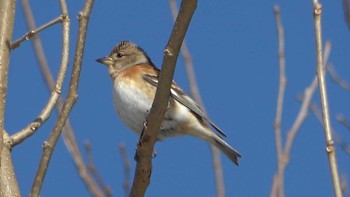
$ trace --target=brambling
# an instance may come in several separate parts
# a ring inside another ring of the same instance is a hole
[[[145,119],[149,113],[152,103],[154,99],[159,77],[160,71],[152,62],[145,52],[138,46],[128,41],[123,41],[116,46],[108,56],[95,60],[108,66],[110,76],[113,82],[113,99],[115,110],[123,122],[131,129],[135,132],[140,135],[143,129]],[[242,156],[219,136],[208,127],[208,123],[223,136],[227,137],[206,115],[197,103],[192,99],[173,81],[170,91],[170,94],[168,106],[161,128],[157,135],[158,140],[162,140],[169,137],[173,137],[187,135],[202,139],[215,146],[221,150],[232,162],[238,165],[238,159]]]

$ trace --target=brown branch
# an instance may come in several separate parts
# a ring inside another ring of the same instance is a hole
[[[34,29],[30,31],[25,34],[20,38],[15,41],[11,44],[11,49],[15,49],[15,48],[19,47],[22,42],[30,39],[36,35],[41,31],[49,27],[54,25],[55,24],[63,22],[66,16],[62,15],[52,20],[38,28],[34,30]],[[23,0],[22,3],[24,2]]]
[[[332,80],[336,82],[340,87],[350,92],[350,84],[346,81],[342,79],[336,71],[333,65],[333,64],[329,63],[331,64],[327,64],[327,69],[330,75]]]
[[[90,175],[86,166],[84,162],[80,151],[77,144],[72,126],[68,118],[65,125],[63,128],[63,139],[67,149],[72,157],[81,178],[86,187],[93,197],[103,196],[101,189],[96,185],[93,179]],[[36,54],[41,72],[46,82],[49,91],[54,91],[56,87],[61,87],[62,85],[56,86],[49,66],[46,59],[39,35],[34,35],[32,39],[34,47],[34,50]],[[68,55],[69,45],[69,35],[70,21],[68,16],[66,2],[63,0],[61,0],[61,5],[62,15],[66,17],[62,24],[63,26],[63,50],[68,52],[62,54]],[[24,11],[29,29],[35,29],[36,27],[33,15],[29,4],[27,0],[22,0]],[[61,110],[63,105],[63,101],[61,97],[59,97],[56,104],[58,114]],[[61,65],[67,67],[68,63],[68,56],[61,58],[65,61],[62,61]],[[55,94],[57,92],[53,92],[51,95]],[[62,82],[58,82],[58,84],[62,84]],[[61,77],[57,79],[64,79]]]
[[[120,144],[119,147],[119,151],[121,155],[123,162],[124,174],[123,189],[124,187],[125,196],[129,196],[130,192],[130,171],[131,167],[130,165],[130,161],[126,152],[126,148],[125,144]]]
[[[329,115],[329,110],[327,94],[325,78],[324,73],[325,73],[324,69],[324,65],[322,55],[322,39],[321,32],[322,34],[321,23],[321,19],[322,9],[321,5],[317,0],[313,0],[314,10],[314,14],[315,36],[316,47],[317,69],[317,75],[319,86],[321,101],[323,118],[324,128],[326,143],[326,150],[329,161],[330,168],[333,182],[335,196],[338,197],[342,196],[339,176],[336,158],[334,143],[332,135],[331,125]]]
[[[206,111],[201,98],[196,80],[196,78],[193,66],[191,55],[188,48],[185,40],[184,40],[181,47],[181,52],[184,59],[186,71],[190,86],[190,90],[191,94],[194,99],[199,105],[203,110],[206,115]],[[223,176],[223,172],[221,163],[220,152],[214,145],[210,145],[212,153],[213,161],[213,166],[215,175],[217,192],[217,197],[224,197],[225,195],[225,189]],[[178,12],[176,0],[169,0],[169,3],[174,22],[178,13]]]
[[[94,179],[98,185],[103,190],[104,194],[103,196],[112,196],[112,192],[110,187],[107,185],[105,183],[98,172],[97,171],[95,166],[92,152],[92,148],[90,142],[86,140],[84,143],[85,151],[87,155],[88,160],[88,164],[87,164],[90,174],[92,174],[92,175]]]
[[[274,10],[278,36],[279,50],[278,54],[279,60],[279,87],[277,101],[276,115],[274,124],[275,136],[277,155],[277,164],[279,170],[282,166],[283,160],[282,140],[281,133],[281,127],[283,107],[284,95],[287,80],[285,72],[285,62],[284,35],[284,31],[281,19],[280,13],[280,9],[278,5],[275,5]],[[271,196],[276,196],[278,193],[278,196],[283,197],[284,195],[283,176],[282,174],[278,174],[273,182],[279,185],[273,184],[273,188],[271,192]]]
[[[139,197],[144,195],[149,184],[152,170],[152,164],[151,159],[154,146],[157,139],[157,131],[159,131],[162,120],[163,120],[168,102],[170,91],[170,87],[172,82],[175,66],[181,45],[195,9],[198,2],[195,0],[187,1],[182,1],[179,14],[177,18],[171,35],[167,45],[164,51],[162,70],[160,74],[159,84],[156,93],[150,112],[146,119],[145,126],[139,140],[135,157],[137,163],[133,183],[130,194],[131,197]]]
[[[42,156],[31,191],[31,196],[39,196],[40,191],[48,166],[49,162],[53,152],[55,146],[65,123],[71,110],[77,99],[77,87],[78,87],[83,55],[84,51],[85,43],[87,28],[89,17],[92,7],[94,0],[88,0],[85,4],[82,12],[80,12],[78,16],[79,22],[78,36],[77,41],[72,73],[69,86],[68,94],[65,101],[60,114],[51,134],[47,142],[44,143],[43,151]]]
[[[343,8],[345,20],[349,28],[350,28],[350,1],[348,0],[343,0]]]

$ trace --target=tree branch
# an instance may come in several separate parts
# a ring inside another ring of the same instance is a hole
[[[62,134],[65,145],[71,156],[77,169],[78,173],[86,187],[92,196],[98,197],[103,196],[103,193],[99,187],[98,187],[89,173],[87,168],[83,160],[81,153],[77,144],[72,126],[68,117],[63,128]],[[46,59],[39,35],[34,35],[32,40],[34,46],[34,50],[36,54],[41,72],[46,82],[49,91],[54,91],[50,94],[52,95],[57,92],[55,88],[56,87],[52,73]],[[63,50],[69,50],[68,46],[69,38],[69,33],[70,21],[68,16],[66,2],[63,0],[61,0],[61,6],[62,14],[67,16],[63,22]],[[22,0],[24,11],[29,29],[35,29],[36,27],[34,19],[28,0]],[[61,97],[59,97],[56,104],[57,112],[60,113],[63,105],[63,101]],[[61,66],[65,65],[67,68],[68,64],[68,58],[61,58],[67,61],[66,62],[62,62]],[[43,117],[40,114],[39,117]],[[57,83],[61,84],[62,82]],[[57,86],[61,87],[62,85]]]
[[[5,105],[7,94],[8,73],[10,54],[11,49],[10,48],[11,43],[14,24],[14,20],[16,0],[7,0],[5,1],[0,1],[0,59],[0,115],[0,155],[2,155],[3,145],[4,145],[3,141],[5,133],[4,128],[4,121]],[[2,157],[0,157],[0,165],[2,165]]]
[[[326,150],[329,161],[333,183],[334,189],[334,193],[336,197],[340,197],[342,196],[339,176],[337,166],[335,149],[333,140],[332,135],[331,125],[329,115],[329,110],[327,94],[324,71],[323,63],[322,50],[322,39],[321,32],[322,34],[321,23],[321,19],[322,9],[321,4],[319,4],[318,0],[313,0],[314,8],[314,14],[315,36],[316,47],[317,67],[317,75],[320,93],[322,109],[324,128],[325,135],[326,141]]]
[[[280,172],[284,161],[282,146],[281,127],[283,107],[284,95],[287,80],[285,72],[285,62],[284,35],[284,31],[281,19],[280,13],[280,9],[278,5],[275,5],[274,10],[278,36],[279,50],[278,54],[279,60],[279,87],[277,100],[277,104],[276,115],[274,124],[275,132],[275,136],[277,155],[277,165]],[[283,174],[277,174],[273,185],[277,184],[279,186],[272,187],[271,196],[276,196],[277,193],[279,197],[284,197]]]
[[[206,111],[202,101],[197,83],[192,60],[191,55],[188,48],[185,40],[184,40],[181,47],[181,52],[184,59],[187,76],[189,81],[190,91],[192,96],[197,103],[201,107],[206,115]],[[213,167],[215,175],[217,193],[216,197],[224,197],[225,195],[225,187],[224,183],[223,172],[221,162],[220,151],[213,145],[209,145],[211,149],[212,153],[213,163]],[[170,7],[174,22],[178,13],[177,5],[176,0],[169,0]]]
[[[30,39],[36,35],[41,31],[49,27],[54,25],[55,24],[63,22],[66,16],[64,15],[60,15],[62,16],[57,17],[54,19],[45,24],[40,27],[36,29],[31,30],[25,34],[20,38],[15,41],[11,44],[11,49],[15,49],[15,48],[19,47],[22,42]],[[28,5],[28,2],[22,0],[22,5]]]
[[[130,190],[130,171],[131,167],[130,165],[130,161],[126,152],[126,145],[124,144],[120,144],[119,147],[119,151],[123,161],[124,174],[123,189],[124,187],[125,196],[129,196]]]
[[[60,67],[58,74],[57,80],[55,86],[53,81],[53,77],[51,76],[51,83],[50,85],[54,88],[50,88],[51,95],[46,105],[41,112],[38,117],[24,128],[11,136],[12,147],[20,143],[35,133],[46,121],[50,116],[61,94],[61,91],[68,65],[69,53],[69,33],[70,25],[68,13],[66,8],[61,10],[62,15],[53,20],[62,21],[62,33],[63,37],[62,46],[62,51]],[[35,25],[30,6],[27,0],[23,0],[22,3],[24,10],[28,23],[29,29],[35,29]],[[50,72],[47,68],[43,68],[44,63],[48,68],[46,60],[44,57],[39,57],[39,61],[41,68],[42,72],[46,73],[47,75],[51,75]],[[41,46],[35,45],[35,51],[38,51],[43,54],[43,50]],[[38,34],[34,33],[30,36],[35,40],[39,40]],[[19,47],[20,42],[14,42],[13,46],[18,45]],[[61,4],[65,4],[65,1],[61,1]],[[33,31],[28,32],[38,32],[37,30]],[[61,5],[62,8],[67,6]],[[50,25],[42,25],[47,27]]]
[[[32,188],[30,196],[39,196],[42,185],[48,166],[51,157],[55,146],[70,112],[77,99],[77,91],[82,63],[82,59],[84,52],[85,43],[87,28],[89,17],[92,7],[94,0],[88,0],[85,4],[82,12],[80,12],[78,16],[79,22],[78,36],[77,41],[74,59],[73,66],[69,87],[68,94],[64,104],[62,110],[47,142],[44,143],[43,151],[41,160],[36,175]]]
[[[157,139],[157,134],[164,116],[168,102],[172,80],[179,51],[193,14],[197,5],[197,0],[182,0],[181,6],[179,14],[176,21],[171,35],[167,45],[164,51],[162,70],[160,74],[159,84],[157,88],[156,94],[151,108],[150,113],[146,119],[145,126],[139,140],[135,157],[137,162],[134,179],[130,194],[131,197],[139,197],[144,195],[149,184],[152,170],[152,164],[151,159],[154,146]]]

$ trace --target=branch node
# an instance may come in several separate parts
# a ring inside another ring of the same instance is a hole
[[[164,51],[165,55],[169,56],[173,56],[173,52],[171,48],[166,48]]]
[[[334,141],[332,140],[328,141],[327,140],[326,152],[329,153],[334,152]]]
[[[317,3],[316,2],[314,9],[314,14],[317,15],[321,15],[322,11],[322,7],[321,4]]]

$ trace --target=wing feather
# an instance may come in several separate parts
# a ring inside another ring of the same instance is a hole
[[[208,123],[217,131],[226,138],[226,134],[208,118],[204,112],[198,104],[192,99],[188,96],[187,96],[185,92],[181,89],[173,82],[171,88],[170,92],[170,96],[177,101],[185,106],[195,115],[202,120]],[[158,76],[154,75],[146,74],[143,77],[144,80],[150,84],[156,87],[158,86]]]

